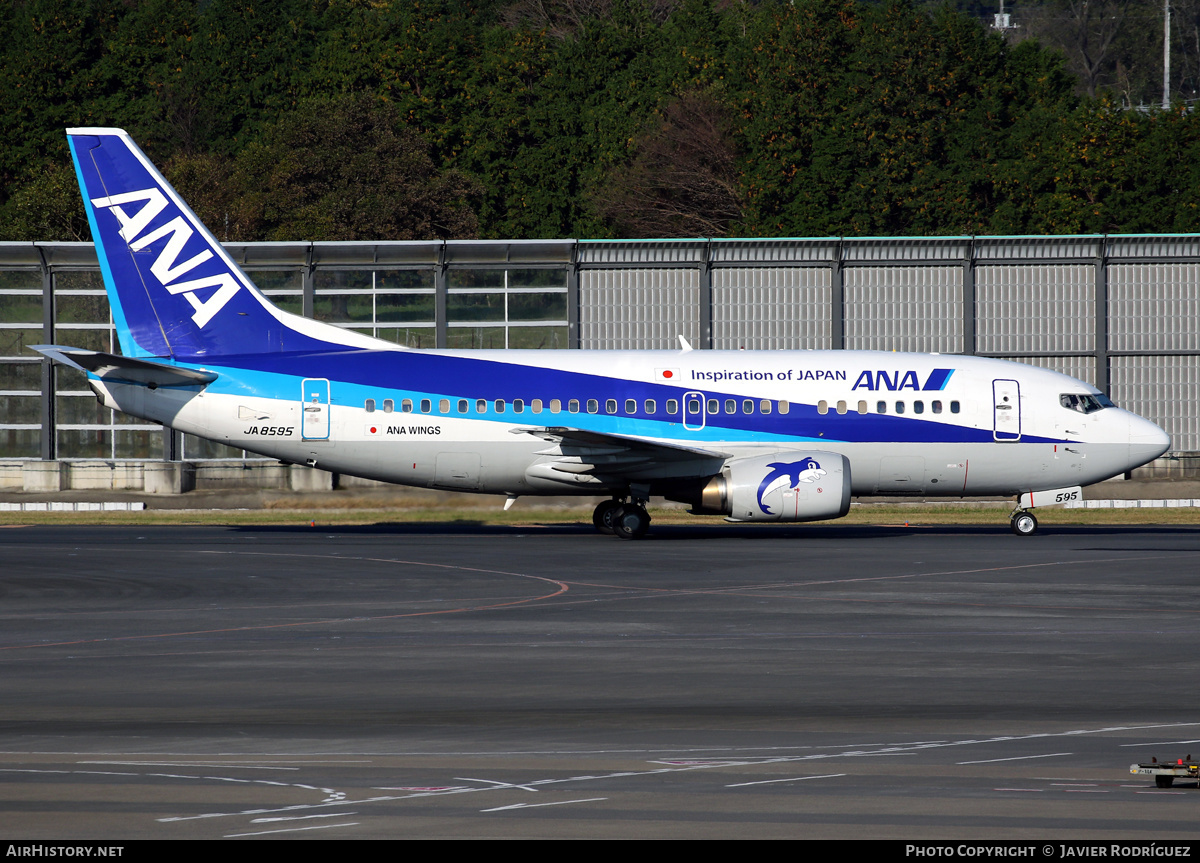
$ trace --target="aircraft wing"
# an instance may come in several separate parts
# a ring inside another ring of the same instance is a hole
[[[703,476],[715,473],[731,454],[718,450],[653,441],[641,438],[558,426],[517,428],[510,431],[514,434],[528,434],[557,445],[539,453],[548,459],[537,466],[536,474],[566,482],[586,474],[599,478],[647,479],[669,477]]]

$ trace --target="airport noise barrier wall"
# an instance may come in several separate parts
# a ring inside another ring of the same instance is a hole
[[[1010,359],[1058,370],[1097,386],[1118,404],[1157,422],[1172,435],[1174,455],[1200,452],[1200,234],[1178,235],[593,241],[316,242],[227,244],[231,254],[271,300],[290,311],[417,348],[671,349],[681,333],[697,349],[865,349],[972,354]],[[77,372],[52,366],[25,346],[54,343],[114,352],[116,343],[94,249],[90,243],[0,243],[0,460],[202,460],[246,457],[244,452],[171,432],[100,407]]]

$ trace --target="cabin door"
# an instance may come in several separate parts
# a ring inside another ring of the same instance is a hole
[[[302,413],[301,426],[302,438],[306,440],[328,440],[330,436],[330,384],[328,379],[304,379],[302,383]]]
[[[994,425],[994,439],[998,441],[1018,441],[1021,436],[1021,425],[1019,383],[1014,380],[997,379],[993,381]]]

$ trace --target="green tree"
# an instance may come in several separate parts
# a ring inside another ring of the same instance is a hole
[[[228,224],[229,239],[300,240],[394,240],[476,237],[478,225],[473,206],[480,194],[479,185],[457,170],[439,170],[429,155],[429,145],[400,121],[395,106],[370,95],[344,97],[331,102],[306,102],[264,130],[263,135],[240,152],[227,180],[211,161],[187,160],[176,167],[183,186],[204,186],[216,178],[233,189],[233,197],[201,196],[202,216],[220,232]]]
[[[1030,108],[1040,105],[1060,109],[1070,101],[1054,66],[1011,62],[1012,53],[998,36],[986,33],[975,21],[946,9],[932,19],[901,0],[866,6],[847,0],[799,0],[755,21],[745,60],[740,135],[748,203],[743,232],[754,235],[888,235],[980,232],[995,224],[995,211],[1003,205],[994,180],[1017,155],[1013,148]]]
[[[5,238],[11,240],[36,241],[90,241],[91,236],[73,168],[69,162],[48,162],[28,174],[26,180],[0,209],[0,224],[6,225]]]

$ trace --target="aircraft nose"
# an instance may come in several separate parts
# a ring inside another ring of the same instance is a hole
[[[1144,464],[1160,456],[1170,448],[1170,437],[1162,428],[1150,421],[1131,413],[1129,417],[1129,425],[1128,436],[1130,451],[1130,461],[1136,465]]]

